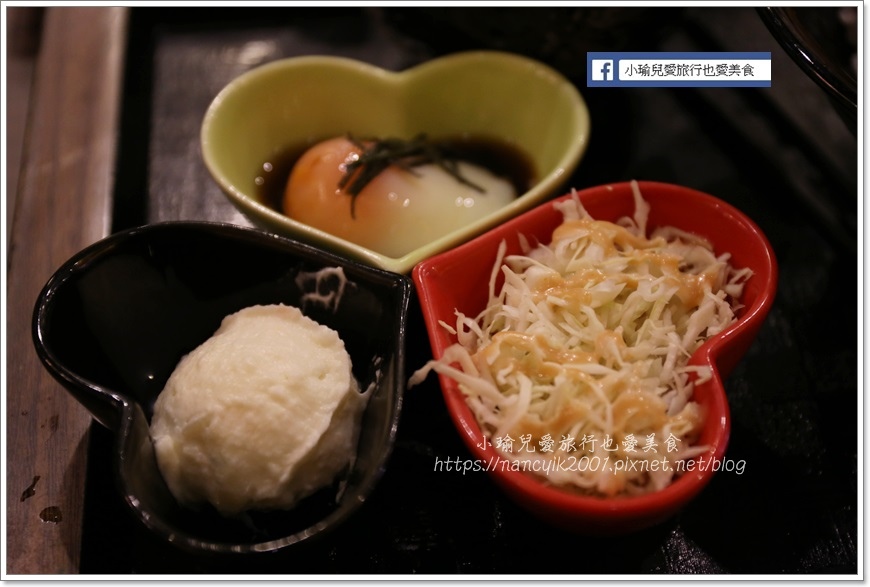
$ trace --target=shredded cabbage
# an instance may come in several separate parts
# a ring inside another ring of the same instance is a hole
[[[532,246],[523,239],[523,254],[507,255],[505,242],[501,243],[489,284],[489,302],[477,317],[456,313],[456,325],[441,324],[458,339],[439,360],[431,361],[411,377],[412,386],[433,370],[456,380],[485,435],[504,459],[525,465],[522,470],[546,471],[546,479],[552,484],[599,496],[631,495],[660,490],[673,481],[679,461],[692,459],[709,448],[695,445],[705,416],[692,397],[694,382],[710,378],[709,368],[688,365],[688,360],[704,341],[732,324],[748,271],[731,268],[728,253],[716,255],[707,240],[672,227],[657,228],[647,236],[648,204],[633,181],[635,213],[614,223],[592,219],[576,196],[557,204],[564,222],[553,231],[551,243]],[[496,290],[497,276],[503,275],[503,285]]]

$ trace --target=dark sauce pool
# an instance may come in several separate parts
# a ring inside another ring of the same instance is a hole
[[[471,136],[449,137],[430,140],[452,159],[468,162],[487,169],[494,174],[509,181],[518,195],[525,193],[538,179],[536,170],[530,156],[512,144],[499,139],[476,135]],[[261,203],[283,214],[282,204],[286,185],[293,167],[303,154],[317,143],[317,142],[295,145],[279,153],[271,160],[263,164],[256,178],[257,191],[255,195]]]

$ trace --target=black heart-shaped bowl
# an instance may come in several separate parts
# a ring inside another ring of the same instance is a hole
[[[33,336],[37,352],[45,367],[99,422],[115,432],[114,465],[117,486],[128,505],[145,526],[170,543],[191,551],[218,553],[249,553],[279,550],[332,529],[360,507],[381,476],[395,440],[404,384],[406,319],[412,288],[410,278],[356,263],[301,243],[256,230],[231,225],[201,222],[165,222],[117,233],[81,251],[57,270],[40,293],[34,309]],[[311,318],[337,331],[351,356],[354,374],[363,390],[373,388],[364,413],[356,457],[347,475],[287,511],[249,512],[241,519],[224,518],[211,508],[195,510],[179,505],[170,493],[158,469],[148,429],[154,403],[181,357],[213,335],[224,317],[247,306],[280,303],[296,306]],[[341,267],[347,284],[334,304],[315,301],[337,291],[339,279],[325,271],[317,281],[315,274],[323,268]]]

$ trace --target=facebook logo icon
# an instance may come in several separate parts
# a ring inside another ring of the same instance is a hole
[[[590,66],[591,79],[594,81],[612,81],[614,78],[614,71],[613,60],[609,59],[602,60],[600,59],[592,59]]]

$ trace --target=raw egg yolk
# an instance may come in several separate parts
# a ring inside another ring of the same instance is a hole
[[[294,166],[285,189],[283,210],[286,215],[305,224],[389,257],[400,257],[449,233],[490,214],[512,201],[517,195],[510,182],[481,167],[462,161],[458,163],[460,175],[484,190],[480,191],[460,182],[437,165],[422,165],[409,170],[391,166],[372,179],[355,198],[338,187],[346,171],[346,165],[358,159],[361,149],[344,137],[326,140],[308,149]]]

